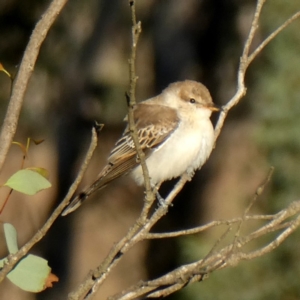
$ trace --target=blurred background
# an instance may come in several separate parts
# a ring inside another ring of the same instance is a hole
[[[14,192],[1,216],[0,221],[12,223],[17,229],[20,245],[24,244],[41,226],[66,193],[75,176],[90,141],[91,129],[94,120],[106,124],[99,137],[99,145],[80,188],[91,183],[103,166],[111,149],[124,128],[123,118],[127,112],[125,94],[129,86],[128,65],[131,37],[131,18],[127,0],[70,0],[51,29],[42,47],[26,96],[15,140],[26,144],[27,138],[45,139],[44,144],[31,146],[25,166],[39,166],[48,169],[53,188],[39,193],[31,198]],[[299,128],[300,124],[299,59],[299,21],[296,21],[275,39],[254,62],[247,73],[247,95],[240,104],[231,111],[210,160],[178,196],[167,214],[154,229],[157,233],[188,228],[218,219],[227,219],[241,216],[245,208],[254,195],[257,187],[266,178],[270,165],[276,168],[271,182],[252,210],[252,213],[275,213],[300,196],[300,187],[298,175],[300,150]],[[137,19],[142,22],[142,32],[138,46],[137,65],[137,100],[144,100],[159,93],[170,83],[178,80],[191,79],[203,82],[209,89],[215,102],[221,105],[227,102],[235,92],[238,62],[251,22],[256,1],[220,0],[150,0],[137,2]],[[123,177],[99,192],[75,213],[57,221],[47,236],[31,251],[44,257],[60,280],[53,288],[36,295],[21,291],[7,280],[0,288],[0,299],[30,300],[37,299],[66,299],[67,294],[83,280],[89,270],[100,264],[112,245],[124,235],[137,217],[143,204],[143,190],[135,185],[129,177]],[[263,258],[241,263],[237,267],[213,273],[208,280],[189,286],[167,299],[206,299],[258,299],[287,300],[300,299],[299,276],[300,272],[299,229],[278,249]],[[95,299],[104,299],[138,281],[157,277],[184,263],[192,262],[205,256],[226,228],[221,228],[190,237],[145,242],[132,249],[113,272]],[[0,61],[10,73],[15,74],[34,26],[51,1],[43,0],[1,0],[0,5]],[[255,45],[300,8],[298,1],[273,0],[265,4]],[[20,167],[23,155],[18,147],[12,146],[0,178],[2,183]],[[10,82],[4,73],[0,73],[0,117],[4,117],[10,93]],[[261,223],[257,222],[243,225],[243,235]],[[162,194],[166,195],[176,181],[163,184]],[[274,234],[248,248],[262,245],[274,238]],[[1,188],[0,201],[4,201],[9,189]],[[232,242],[232,236],[227,236],[227,241]]]

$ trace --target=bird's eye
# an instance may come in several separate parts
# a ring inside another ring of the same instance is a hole
[[[190,103],[194,104],[195,102],[196,104],[196,100],[193,98],[191,98],[190,101]]]

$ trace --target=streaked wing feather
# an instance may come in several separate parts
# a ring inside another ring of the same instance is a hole
[[[145,154],[146,158],[158,147],[165,142],[168,137],[172,134],[179,124],[179,121],[175,110],[171,108],[159,105],[153,104],[149,101],[137,105],[134,111],[135,123],[137,127],[139,142]],[[112,151],[107,164],[98,176],[94,183],[72,200],[68,207],[63,211],[62,215],[66,215],[79,207],[86,198],[95,191],[105,186],[114,179],[130,171],[139,164],[137,158],[135,148],[128,127],[127,127],[124,132],[122,137],[118,141],[115,147]]]
[[[130,171],[135,167],[138,165],[137,159],[135,153],[130,157],[124,158],[125,159],[120,159],[114,163],[115,164],[110,163],[103,169],[98,178],[102,180],[99,182],[101,187],[109,183],[109,182],[122,175],[124,175]],[[145,153],[146,159],[149,155],[151,151],[146,151]]]
[[[169,137],[178,126],[178,119],[176,111],[171,108],[154,104],[146,104],[142,103],[137,105],[134,111],[135,123],[137,127],[139,143],[145,154],[146,158]],[[128,126],[127,126],[121,138],[117,142],[108,159],[108,165],[103,169],[98,178],[102,178],[106,183],[118,177],[123,174],[126,174],[139,164],[136,155],[135,147]]]

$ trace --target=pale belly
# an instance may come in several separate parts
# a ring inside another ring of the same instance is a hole
[[[153,185],[166,180],[178,177],[186,171],[191,172],[201,167],[205,162],[209,156],[212,150],[214,139],[214,131],[210,119],[199,127],[203,130],[190,130],[190,128],[181,128],[173,133],[173,135],[159,148],[154,152],[151,155],[146,161],[151,181]],[[143,178],[141,167],[140,166],[132,171],[132,176],[138,184],[143,184],[144,179]]]

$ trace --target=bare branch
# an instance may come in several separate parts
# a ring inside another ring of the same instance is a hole
[[[15,134],[22,105],[24,97],[30,77],[31,77],[39,52],[41,46],[49,30],[66,3],[68,0],[53,0],[48,8],[36,25],[30,38],[30,40],[27,46],[18,72],[13,85],[12,92],[7,111],[1,131],[0,136],[0,170],[1,170],[11,144]]]
[[[123,255],[131,249],[134,245],[140,241],[145,239],[145,235],[150,231],[154,224],[162,217],[166,214],[169,205],[180,191],[183,187],[186,182],[189,178],[187,175],[183,175],[182,177],[168,196],[165,200],[166,204],[165,206],[160,206],[155,212],[150,219],[146,223],[142,214],[135,223],[129,230],[125,237],[120,240],[116,245],[114,245],[105,259],[98,267],[90,272],[87,277],[81,285],[74,291],[70,293],[68,299],[73,300],[82,299],[91,299],[95,293],[105,280],[112,270],[116,267]]]
[[[268,174],[266,178],[259,186],[256,190],[254,197],[253,197],[248,206],[244,211],[243,217],[241,221],[239,222],[238,227],[238,228],[235,235],[236,241],[237,241],[239,234],[240,236],[240,231],[243,223],[245,219],[251,208],[257,200],[258,198],[263,192],[266,186],[270,181],[274,171],[274,167],[271,167]]]
[[[230,109],[234,106],[238,104],[241,99],[245,96],[246,92],[245,82],[244,81],[246,72],[249,65],[248,61],[248,57],[251,45],[257,29],[258,27],[258,23],[259,19],[265,0],[258,0],[256,8],[250,29],[248,36],[246,40],[245,44],[240,61],[238,72],[237,81],[237,89],[236,93],[228,102],[222,109],[215,130],[215,140],[217,140],[223,126],[225,120]]]
[[[287,208],[273,216],[271,222],[263,226],[258,230],[251,233],[244,237],[239,239],[238,243],[239,249],[255,239],[262,237],[271,232],[285,228],[283,232],[277,236],[277,238],[269,243],[265,246],[253,251],[247,253],[240,251],[239,252],[233,251],[235,242],[209,255],[205,258],[190,264],[184,265],[176,269],[157,279],[144,282],[142,282],[129,288],[121,293],[113,296],[108,299],[113,300],[123,300],[136,299],[142,296],[152,297],[165,296],[171,292],[175,291],[188,284],[197,280],[203,280],[208,278],[208,274],[216,270],[235,266],[242,260],[249,260],[266,254],[275,249],[292,233],[300,226],[300,200],[294,202]],[[299,215],[294,220],[284,223],[284,221],[297,214]]]
[[[131,9],[132,27],[132,37],[131,52],[131,56],[129,60],[130,85],[130,89],[128,103],[128,117],[129,127],[131,132],[131,136],[134,142],[134,145],[138,155],[137,159],[139,159],[143,174],[144,180],[144,184],[146,193],[145,202],[143,210],[143,215],[144,219],[146,219],[150,208],[155,200],[155,195],[151,188],[149,172],[147,167],[145,155],[139,143],[138,134],[134,119],[134,107],[136,104],[135,94],[136,90],[136,83],[138,78],[136,74],[136,56],[137,46],[140,34],[142,30],[141,23],[136,21],[136,17],[135,0],[129,0],[129,4]]]
[[[189,229],[166,233],[149,233],[145,236],[147,240],[148,239],[153,239],[172,238],[182,236],[191,235],[199,233],[214,227],[232,225],[240,222],[244,220],[245,221],[269,220],[273,219],[275,215],[254,215],[252,216],[248,216],[236,218],[229,220],[225,220],[213,221],[201,226],[196,227]]]
[[[246,73],[248,67],[261,51],[284,29],[293,22],[300,17],[300,12],[296,13],[292,16],[272,33],[253,51],[251,55],[249,55],[250,48],[252,44],[258,25],[259,20],[261,13],[265,0],[258,0],[251,27],[249,34],[246,41],[240,61],[238,73],[238,77],[237,92],[228,102],[223,108],[217,123],[215,130],[215,139],[216,141],[221,131],[224,122],[230,109],[234,106],[238,104],[241,99],[245,96],[246,92],[246,87],[244,82]]]
[[[63,210],[67,205],[75,192],[78,186],[81,181],[85,171],[86,170],[97,144],[97,134],[95,128],[92,131],[92,137],[90,145],[85,158],[77,176],[74,182],[69,189],[67,194],[59,206],[55,210],[46,222],[42,227],[23,247],[21,247],[19,251],[12,255],[9,254],[8,261],[5,265],[0,272],[0,283],[5,277],[12,269],[19,260],[26,255],[31,248],[44,237],[55,221],[61,214]]]
[[[253,52],[249,57],[248,60],[248,64],[250,64],[265,47],[284,29],[293,22],[300,17],[300,11],[296,13],[286,21],[279,27],[266,38]]]

